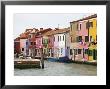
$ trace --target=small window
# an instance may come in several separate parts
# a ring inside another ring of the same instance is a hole
[[[73,53],[71,48],[70,51],[70,55],[74,54]]]
[[[28,42],[26,42],[26,45],[28,45]]]
[[[82,40],[82,36],[79,36],[79,42],[83,41]]]
[[[93,22],[91,22],[89,23],[90,27],[93,27]]]
[[[81,29],[81,23],[80,25],[80,31]]]
[[[86,29],[89,29],[89,22],[87,22],[86,25]]]
[[[64,40],[64,34],[63,36],[63,42]]]
[[[76,42],[79,42],[79,40],[77,36],[76,38]]]
[[[31,38],[31,35],[29,35],[29,38]]]
[[[71,26],[71,32],[72,30],[72,24]]]
[[[77,55],[77,49],[75,49],[75,55]]]
[[[92,36],[90,36],[90,43],[92,40]]]
[[[24,51],[24,48],[22,48],[22,51]]]
[[[33,45],[33,42],[31,42],[31,45]]]
[[[71,38],[71,44],[72,42],[72,36]]]
[[[61,35],[60,37],[60,42],[61,40]]]
[[[88,49],[85,49],[85,54],[88,54]]]
[[[77,31],[78,29],[78,23],[77,25]]]
[[[36,42],[34,42],[34,45],[36,45]]]
[[[78,54],[81,54],[81,49],[78,49]]]
[[[89,50],[89,56],[92,56],[92,50]]]
[[[50,39],[48,39],[48,40],[50,44]]]
[[[58,37],[58,43],[59,41],[59,35]]]
[[[54,40],[55,42],[55,38],[54,36]]]
[[[88,42],[89,41],[89,37],[87,36],[85,36],[85,42]]]
[[[61,48],[61,53],[63,53],[63,48]]]

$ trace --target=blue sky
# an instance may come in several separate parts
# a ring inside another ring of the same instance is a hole
[[[81,13],[83,14],[79,13],[38,13],[40,14],[36,13],[18,13],[14,14],[14,39],[19,36],[19,35],[25,31],[25,29],[30,28],[38,28],[36,29],[43,28],[53,28],[53,29],[58,27],[58,23],[59,24],[59,28],[63,28],[68,27],[70,26],[70,22],[73,21],[83,18],[90,15],[95,14],[93,13]]]

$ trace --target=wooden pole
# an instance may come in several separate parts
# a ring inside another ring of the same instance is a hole
[[[44,69],[44,57],[43,52],[43,48],[41,48],[41,61],[42,69]]]

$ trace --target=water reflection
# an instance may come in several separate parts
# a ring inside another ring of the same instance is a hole
[[[17,76],[96,76],[97,74],[97,67],[95,66],[82,64],[68,63],[61,63],[55,62],[45,61],[45,66],[44,64],[45,68],[43,69],[34,68],[30,69],[15,69],[14,71],[14,75]]]

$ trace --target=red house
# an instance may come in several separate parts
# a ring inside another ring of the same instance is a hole
[[[20,37],[16,37],[18,38],[14,39],[14,54],[17,54],[15,53],[20,54]]]

